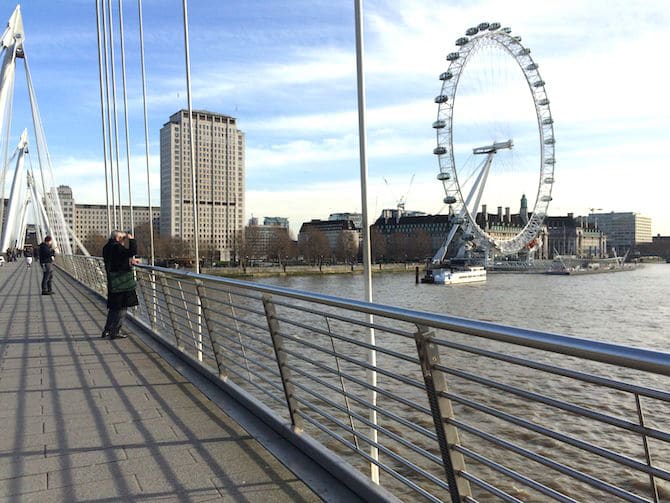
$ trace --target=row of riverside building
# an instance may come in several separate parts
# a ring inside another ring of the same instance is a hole
[[[193,110],[194,155],[197,168],[198,226],[199,243],[215,250],[221,260],[227,261],[234,255],[237,237],[245,230],[245,134],[237,128],[237,120],[229,116],[202,110]],[[194,226],[189,113],[185,109],[172,114],[160,130],[160,206],[133,206],[134,224],[138,226],[150,222],[161,235],[180,238],[191,243],[194,237]],[[537,258],[551,258],[554,254],[604,257],[614,248],[620,253],[652,247],[657,238],[651,238],[651,218],[634,213],[592,213],[585,217],[563,216],[546,218],[541,233],[542,246]],[[449,224],[447,215],[430,215],[398,209],[384,210],[370,229],[388,240],[394,235],[403,235],[410,238],[418,232],[429,236],[432,253],[437,250],[447,234]],[[76,204],[71,188],[63,184],[58,190],[66,222],[82,242],[93,236],[107,235],[107,204]],[[298,244],[311,231],[318,230],[326,235],[331,248],[335,247],[343,234],[354,234],[360,239],[362,220],[360,213],[334,213],[326,220],[313,220],[302,224],[298,237]],[[489,213],[485,204],[476,216],[478,225],[494,236],[502,238],[513,235],[528,221],[527,199],[523,195],[518,213],[512,214],[509,208],[498,207],[497,213]],[[261,226],[253,217],[246,229],[252,228],[261,250],[280,228],[288,234],[288,220],[280,217],[267,217]],[[124,205],[119,211],[128,218],[130,209]]]

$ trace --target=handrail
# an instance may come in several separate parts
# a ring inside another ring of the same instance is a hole
[[[290,424],[293,430],[321,442],[321,455],[326,457],[326,446],[363,473],[372,461],[384,475],[379,484],[403,499],[472,501],[493,496],[508,501],[518,501],[516,485],[524,485],[525,499],[549,498],[556,501],[618,499],[626,501],[658,501],[659,487],[670,486],[670,468],[655,461],[670,459],[670,379],[670,353],[638,348],[366,302],[161,267],[138,266],[137,273],[141,306],[133,315],[157,337],[209,372],[222,377],[222,386],[237,386],[252,399],[271,408],[278,424]],[[85,285],[102,294],[106,291],[99,257],[59,257],[59,266]],[[366,330],[376,331],[377,366],[371,366],[367,360]],[[379,414],[378,426],[368,420],[370,410]],[[371,385],[365,375],[374,370],[378,381]],[[370,459],[369,448],[379,449],[379,460]],[[378,396],[376,405],[367,398],[371,391]],[[375,442],[370,427],[379,435]]]
[[[189,277],[197,277],[245,289],[277,295],[296,300],[314,301],[324,305],[401,320],[420,325],[427,325],[442,329],[553,352],[670,376],[670,353],[651,350],[539,331],[453,316],[430,313],[350,299],[346,299],[321,293],[303,292],[286,288],[215,276],[159,267],[153,269],[178,276]],[[151,266],[139,265],[140,268],[151,269]]]

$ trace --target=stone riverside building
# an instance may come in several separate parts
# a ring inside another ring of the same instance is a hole
[[[72,230],[82,243],[91,237],[100,235],[108,236],[107,204],[76,204],[72,190],[69,186],[62,185],[57,188],[66,223]],[[139,206],[133,205],[133,219],[136,228],[151,221],[156,232],[158,228],[158,223],[160,219],[160,207],[153,205],[150,212],[148,206]],[[127,229],[130,216],[130,208],[126,204],[122,209]],[[76,246],[71,242],[74,251]],[[95,255],[94,250],[88,251]]]

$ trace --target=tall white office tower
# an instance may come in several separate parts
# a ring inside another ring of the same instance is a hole
[[[236,240],[244,226],[245,186],[245,134],[238,130],[236,118],[201,110],[193,111],[196,173],[196,185],[198,201],[198,218],[200,255],[223,260],[230,260],[236,245]],[[180,238],[190,243],[194,241],[194,230],[189,122],[188,110],[181,110],[171,116],[160,132],[161,191],[160,235]]]

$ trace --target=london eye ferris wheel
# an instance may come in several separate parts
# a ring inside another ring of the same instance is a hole
[[[447,55],[448,69],[439,76],[442,83],[440,92],[434,100],[438,107],[437,118],[432,127],[436,130],[437,144],[433,151],[439,162],[438,180],[442,182],[445,194],[444,203],[448,205],[453,224],[444,244],[433,259],[434,263],[441,262],[457,233],[461,242],[472,247],[507,255],[532,247],[548,211],[554,180],[554,128],[545,83],[539,72],[539,65],[531,58],[530,49],[521,44],[521,37],[513,35],[510,28],[504,28],[498,23],[481,23],[456,40],[456,50]],[[484,223],[486,204],[510,207],[520,200],[522,194],[535,203],[528,206],[527,217],[509,226],[506,233]],[[482,211],[479,222],[475,216]]]

